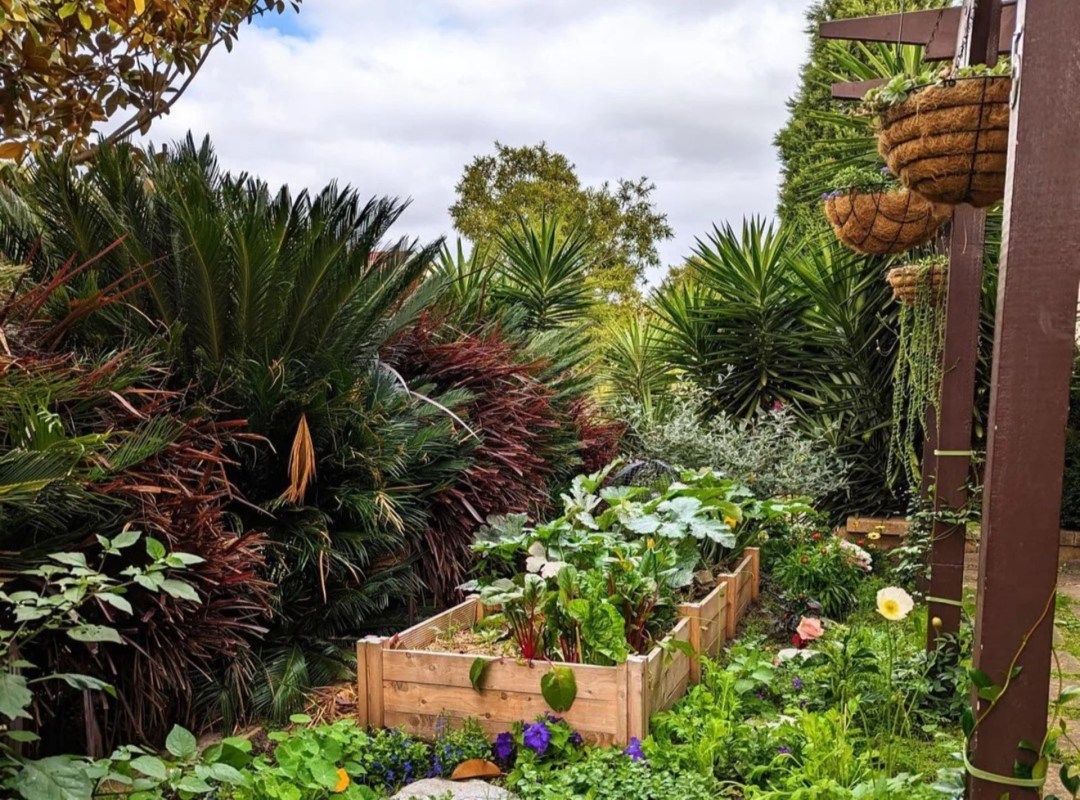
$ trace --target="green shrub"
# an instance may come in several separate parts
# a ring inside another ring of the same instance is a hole
[[[1065,529],[1080,530],[1080,358],[1074,364],[1073,378],[1070,390],[1070,403],[1065,445],[1065,466],[1063,482],[1061,525]]]
[[[779,559],[775,567],[774,576],[783,593],[791,598],[817,600],[826,617],[843,618],[854,606],[859,585],[871,568],[869,554],[832,533],[814,532],[793,537],[791,549]]]
[[[685,467],[709,466],[725,475],[750,487],[758,497],[805,496],[816,499],[841,492],[846,488],[846,466],[829,445],[800,427],[794,412],[783,408],[759,412],[752,420],[709,411],[707,393],[688,384],[680,386],[662,410],[650,411],[641,403],[623,403],[617,415],[629,423],[625,447],[633,457],[658,460]]]

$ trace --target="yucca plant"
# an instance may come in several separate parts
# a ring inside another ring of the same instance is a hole
[[[462,240],[458,237],[455,251],[445,244],[432,268],[432,273],[446,286],[438,301],[438,306],[442,314],[470,324],[482,323],[498,316],[499,310],[493,296],[499,271],[499,266],[494,249],[488,245],[473,245],[467,254]]]
[[[613,331],[604,354],[604,377],[607,384],[606,389],[621,400],[629,400],[638,404],[650,415],[657,413],[662,409],[664,399],[674,378],[672,368],[665,358],[664,332],[651,313],[632,317]]]
[[[790,269],[790,255],[795,246],[788,232],[756,219],[745,221],[739,233],[729,225],[715,229],[705,240],[699,240],[691,263],[692,279],[707,291],[696,296],[703,302],[679,308],[689,318],[677,321],[679,330],[694,331],[699,324],[705,324],[703,350],[680,350],[678,363],[696,375],[699,383],[712,392],[718,408],[748,418],[763,406],[812,399],[810,392],[817,377],[818,348],[808,339],[804,318],[811,308],[810,299],[798,288]]]
[[[856,510],[860,513],[902,513],[906,506],[906,481],[899,471],[887,472],[892,413],[892,372],[896,354],[895,309],[887,283],[882,280],[887,259],[862,257],[845,250],[830,236],[808,242],[789,263],[793,275],[813,305],[804,321],[817,347],[816,363],[821,365],[813,391],[814,402],[801,404],[809,426],[830,438],[838,455],[849,465],[846,495],[825,499],[833,509]]]
[[[500,234],[498,241],[500,263],[496,294],[500,302],[521,308],[525,315],[525,325],[530,329],[542,331],[581,321],[594,300],[586,278],[594,264],[590,241],[584,228],[567,226],[558,218],[544,215],[537,224],[523,219]]]

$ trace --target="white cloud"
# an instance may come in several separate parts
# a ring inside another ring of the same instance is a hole
[[[545,141],[575,162],[584,183],[647,175],[657,184],[656,202],[669,216],[677,237],[661,246],[665,263],[678,263],[710,223],[773,212],[779,171],[771,141],[786,115],[784,101],[795,89],[799,64],[805,56],[804,3],[785,0],[352,0],[305,0],[300,17],[244,30],[232,53],[216,52],[170,116],[157,122],[150,136],[156,141],[209,132],[226,167],[251,172],[273,183],[315,187],[335,178],[365,192],[414,198],[400,231],[427,238],[452,233],[447,211],[463,167],[475,154],[491,152],[493,140],[516,145]]]

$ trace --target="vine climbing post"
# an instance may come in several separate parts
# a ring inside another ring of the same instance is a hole
[[[950,235],[947,304],[938,407],[928,409],[924,431],[934,431],[923,465],[925,501],[933,506],[928,604],[927,648],[936,649],[941,637],[959,633],[961,623],[966,534],[962,511],[968,503],[968,484],[971,474],[972,424],[981,311],[985,212],[965,205],[954,210]],[[998,57],[1002,7],[1001,0],[967,0],[962,8],[954,64],[957,68],[979,63],[994,64]]]
[[[1014,78],[990,409],[988,456],[984,488],[980,575],[974,663],[994,684],[1006,687],[995,702],[975,701],[976,724],[970,740],[969,800],[1033,800],[1041,795],[1037,787],[1016,778],[1014,763],[1033,765],[1040,756],[1020,747],[1021,743],[1039,748],[1046,734],[1055,585],[1057,580],[1059,523],[1069,387],[1075,343],[1077,294],[1080,281],[1080,160],[1076,152],[1076,132],[1080,127],[1080,63],[1075,46],[1080,39],[1080,19],[1075,0],[1019,0],[1017,12]]]

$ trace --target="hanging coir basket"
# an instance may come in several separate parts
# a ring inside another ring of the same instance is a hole
[[[879,118],[878,148],[890,168],[905,186],[934,202],[953,204],[967,203],[976,207],[984,207],[1002,199],[1004,193],[1010,111],[1011,77],[989,75],[961,78],[917,89],[904,101],[883,110]]]
[[[838,239],[849,248],[863,254],[876,255],[898,254],[930,241],[938,229],[951,215],[951,207],[930,202],[921,196],[903,188],[876,190],[850,190],[846,192],[834,192],[824,198],[825,214]]]
[[[914,306],[924,299],[932,306],[940,305],[946,295],[946,266],[938,261],[930,264],[912,264],[891,269],[887,274],[887,280],[892,288],[895,299],[905,305]]]

